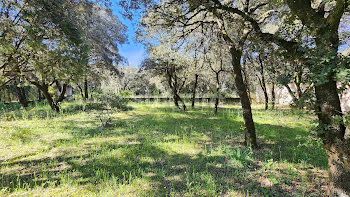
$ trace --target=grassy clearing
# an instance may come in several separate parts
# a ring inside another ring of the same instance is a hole
[[[238,106],[223,106],[216,117],[209,105],[201,104],[194,110],[183,112],[175,109],[171,103],[131,104],[132,110],[107,112],[91,111],[86,112],[70,110],[81,108],[75,103],[68,103],[63,106],[63,113],[57,115],[50,112],[47,106],[37,105],[26,111],[2,111],[0,125],[0,195],[7,196],[324,196],[327,183],[326,171],[327,165],[327,157],[319,142],[310,137],[311,119],[309,115],[284,109],[273,111],[264,111],[261,106],[254,106],[254,119],[256,123],[258,139],[261,147],[257,152],[243,147],[242,116]]]

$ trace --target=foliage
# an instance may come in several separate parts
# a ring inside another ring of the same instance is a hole
[[[119,95],[123,97],[129,97],[133,95],[134,93],[132,91],[128,90],[125,90],[119,93]]]
[[[127,98],[123,98],[115,93],[109,92],[105,92],[103,93],[95,94],[94,97],[97,103],[104,107],[102,108],[111,109],[115,108],[122,109],[127,109],[128,100]]]

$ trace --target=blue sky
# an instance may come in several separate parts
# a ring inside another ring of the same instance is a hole
[[[119,18],[124,25],[126,25],[128,29],[127,28],[128,41],[127,43],[120,46],[119,49],[120,54],[127,59],[130,66],[139,66],[146,54],[145,48],[144,47],[141,43],[137,43],[135,40],[135,33],[137,29],[137,25],[140,19],[140,15],[139,14],[135,14],[132,21],[131,21],[127,19],[122,16],[121,15],[119,11],[119,7],[116,2],[113,6],[113,10],[114,14],[118,15]]]

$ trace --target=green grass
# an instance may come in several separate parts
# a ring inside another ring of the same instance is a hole
[[[35,105],[27,110],[1,111],[0,132],[0,195],[7,196],[324,196],[327,183],[327,157],[319,142],[310,136],[312,116],[300,112],[283,109],[272,111],[264,111],[261,106],[254,106],[254,117],[260,149],[253,151],[243,146],[242,115],[239,106],[226,105],[220,108],[218,116],[214,116],[211,106],[199,104],[196,109],[185,112],[175,109],[171,103],[157,103],[129,104],[133,108],[128,111],[81,111],[78,103],[67,103],[62,106],[63,112],[59,114],[53,114],[46,105]]]

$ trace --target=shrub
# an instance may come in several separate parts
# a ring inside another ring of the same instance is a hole
[[[122,97],[128,97],[133,95],[135,94],[131,91],[129,90],[125,90],[123,91],[122,91],[118,94]]]
[[[127,108],[128,100],[128,99],[122,97],[117,95],[114,93],[109,92],[107,93],[97,94],[95,97],[97,101],[97,103],[100,103],[102,108],[103,107],[108,109],[112,108],[125,109]]]

